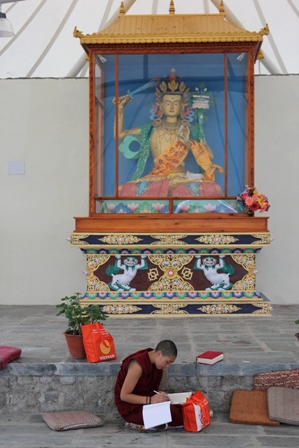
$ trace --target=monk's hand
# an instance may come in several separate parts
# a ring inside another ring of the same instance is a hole
[[[169,401],[169,399],[168,395],[164,392],[159,392],[159,393],[152,396],[151,398],[151,402],[152,404],[157,403],[166,402],[164,401]]]

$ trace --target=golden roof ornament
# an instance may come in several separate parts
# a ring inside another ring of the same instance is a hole
[[[125,14],[124,2],[122,0],[121,3],[119,12],[119,16],[124,16]]]
[[[169,14],[175,14],[175,11],[174,0],[170,0]]]
[[[220,1],[219,12],[220,14],[224,14],[225,13],[224,4],[223,0]]]

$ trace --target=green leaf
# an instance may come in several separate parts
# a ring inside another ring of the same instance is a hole
[[[91,323],[99,322],[105,320],[108,316],[102,313],[102,308],[98,305],[82,306],[80,299],[82,296],[82,294],[78,292],[73,295],[68,297],[68,296],[61,298],[61,303],[55,307],[59,309],[56,315],[58,316],[64,314],[68,322],[68,326],[65,333],[74,334],[82,334],[81,326],[86,324]]]

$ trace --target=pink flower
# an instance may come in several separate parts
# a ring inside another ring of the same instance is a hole
[[[115,209],[115,205],[112,203],[108,203],[107,206],[108,210],[111,212]]]
[[[206,205],[204,205],[204,210],[205,208],[206,212],[214,212],[216,208],[216,205],[213,205],[210,203]]]
[[[185,203],[186,202],[183,202],[178,205],[178,210],[182,212],[186,212],[190,209],[190,205]]]
[[[156,204],[152,204],[152,208],[159,213],[165,206],[165,204],[162,204],[158,202],[154,203]]]
[[[127,205],[127,207],[134,213],[137,209],[139,206],[140,205],[133,202]]]

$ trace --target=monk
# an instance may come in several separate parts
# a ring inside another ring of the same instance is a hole
[[[118,374],[114,390],[115,396],[115,403],[119,413],[125,421],[127,427],[135,427],[139,429],[143,429],[143,421],[142,410],[145,405],[169,401],[167,394],[159,389],[162,376],[163,370],[168,368],[175,360],[177,356],[177,349],[175,344],[169,340],[164,340],[159,342],[155,349],[147,348],[134,353],[123,360],[120,370]],[[176,427],[182,427],[183,423],[183,419],[181,406],[171,404],[170,407],[172,419],[169,426]],[[159,393],[154,392],[159,390]]]

